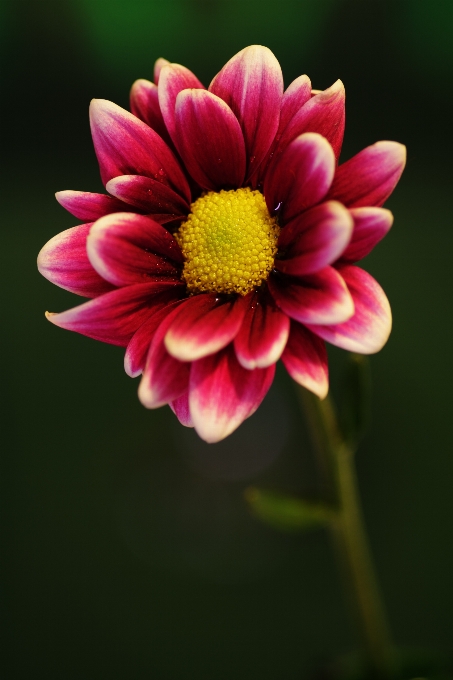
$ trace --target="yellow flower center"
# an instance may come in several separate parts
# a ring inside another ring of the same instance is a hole
[[[190,293],[206,292],[233,293],[245,295],[266,280],[272,268],[277,249],[277,242],[280,230],[275,219],[270,216],[263,196],[259,191],[248,188],[241,188],[233,191],[208,192],[196,200],[191,206],[191,213],[175,235],[185,258],[183,277]]]

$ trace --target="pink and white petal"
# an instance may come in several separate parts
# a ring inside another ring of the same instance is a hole
[[[294,114],[281,131],[281,135],[275,150],[274,158],[278,155],[297,137],[302,133],[315,132],[320,134],[327,139],[333,149],[336,160],[339,157],[343,140],[345,123],[345,91],[343,83],[339,80],[329,88],[312,97],[300,108]]]
[[[136,331],[127,346],[124,359],[125,372],[131,377],[136,377],[142,373],[144,369],[149,349],[155,333],[162,322],[176,306],[182,303],[178,300],[168,302],[168,297],[164,294],[160,300],[157,295],[154,302],[152,314]]]
[[[285,91],[282,98],[281,107],[281,112],[279,126],[276,138],[278,144],[287,127],[300,110],[311,98],[311,81],[307,75],[301,75],[292,82]]]
[[[163,67],[170,64],[170,62],[166,59],[161,57],[157,59],[154,65],[154,82],[157,86],[159,82],[160,73]]]
[[[238,363],[232,345],[215,354],[196,361],[192,365],[190,375],[189,402],[190,411],[196,431],[202,439],[209,443],[219,442],[233,432],[243,421],[254,413],[264,398],[272,383],[275,372],[275,364],[265,368],[258,368],[252,371],[245,369]]]
[[[126,213],[117,213],[100,219],[93,225],[87,240],[87,254],[92,265],[101,276],[114,285],[121,286],[148,282],[152,277],[163,276],[178,277],[183,258],[180,248],[174,238],[164,227],[145,216]]]
[[[335,170],[335,160],[332,148],[326,139],[315,133],[307,133],[300,136],[291,143],[270,167],[266,175],[264,185],[264,193],[267,205],[271,214],[278,212],[282,224],[285,224],[302,212],[320,202],[325,196],[331,184]]]
[[[404,169],[406,160],[406,147],[400,143],[389,141],[381,141],[364,149],[352,158],[338,167],[327,198],[340,201],[349,208],[356,208],[366,206],[382,206],[394,189]]]
[[[367,256],[389,231],[393,223],[393,214],[388,210],[383,208],[373,207],[364,207],[349,210],[354,221],[354,227],[351,240],[345,251],[341,255],[341,262],[356,262]]]
[[[269,289],[275,301],[282,311],[293,319],[305,324],[329,324],[340,323],[352,317],[354,310],[354,304],[350,293],[341,275],[331,267],[326,267],[318,272],[299,279],[282,276],[271,275],[268,281]]]
[[[269,164],[273,159],[283,132],[288,124],[299,110],[311,97],[311,84],[309,76],[303,75],[295,79],[287,88],[283,94],[280,113],[280,120],[277,132],[270,148],[264,160],[259,167],[257,173],[253,176],[252,180],[253,186],[263,185],[264,180]]]
[[[86,250],[86,240],[93,223],[88,223],[68,229],[53,237],[41,250],[38,256],[38,269],[43,276],[56,285],[66,290],[85,297],[93,298],[113,290],[114,286],[105,280],[95,271],[88,258]]]
[[[175,414],[179,421],[183,426],[192,428],[194,425],[190,412],[188,398],[188,392],[186,392],[174,401],[169,403],[170,407]]]
[[[329,201],[318,205],[297,217],[284,227],[281,233],[281,239],[285,244],[287,248],[284,259],[275,259],[275,268],[286,275],[301,276],[317,272],[338,259],[350,242],[354,223],[349,211],[341,204],[335,201]],[[279,248],[283,245],[279,241]],[[287,239],[291,239],[287,245]]]
[[[266,158],[259,168],[258,173],[258,183],[262,184],[269,164],[275,154],[280,139],[283,132],[291,120],[298,111],[311,97],[311,82],[307,75],[301,75],[291,83],[283,94],[281,105],[280,119],[277,132]]]
[[[325,340],[332,344],[352,352],[367,354],[372,354],[380,351],[387,341],[391,330],[392,320],[389,302],[383,290],[373,277],[360,268],[351,265],[339,266],[339,271],[347,284],[355,304],[355,313],[347,322],[335,325],[325,325],[308,326],[312,331]]]
[[[277,132],[283,91],[283,79],[280,66],[276,58],[268,48],[258,45],[252,45],[242,50],[231,59],[214,78],[209,87],[209,91],[218,96],[226,102],[238,119],[243,132],[246,146],[248,167],[246,175],[246,180],[253,174],[265,157]]]
[[[186,200],[190,201],[190,190],[185,176],[179,164],[171,150],[158,134],[135,116],[113,103],[106,100],[97,100],[91,101],[90,110],[90,122],[95,151],[99,162],[102,180],[105,185],[110,179],[122,175],[138,174],[150,177],[170,186]]]
[[[130,94],[130,104],[131,112],[137,117],[158,133],[167,144],[171,143],[171,139],[166,128],[159,105],[157,85],[145,79],[139,79],[133,83]]]
[[[269,295],[265,298],[258,293],[251,293],[250,302],[239,331],[234,339],[234,347],[238,361],[245,368],[249,370],[268,367],[278,361],[285,347],[289,332],[290,322],[288,316],[277,307]]]
[[[175,108],[177,96],[182,90],[189,89],[205,89],[203,85],[191,71],[182,65],[175,63],[167,63],[160,70],[158,91],[160,108],[167,129],[173,141],[175,141]]]
[[[201,294],[187,299],[180,307],[165,337],[165,346],[170,354],[182,361],[193,361],[214,353],[223,348],[232,341],[239,330],[248,304],[247,300],[239,296],[234,300],[221,300],[214,294]]]
[[[188,202],[180,196],[168,186],[154,179],[148,177],[137,175],[122,175],[111,180],[107,183],[106,187],[108,191],[126,204],[132,206],[137,210],[149,214],[156,213],[163,214],[167,213],[171,215],[187,215],[190,210]]]
[[[244,140],[240,125],[235,115],[222,99],[204,90],[191,89],[180,92],[176,98],[175,119],[175,144],[189,173],[202,188],[212,190],[242,186],[244,179],[246,160]]]
[[[144,371],[139,387],[138,394],[140,400],[145,407],[153,409],[174,401],[188,390],[189,383],[190,363],[182,362],[170,355],[165,348],[164,339],[168,329],[178,309],[174,309],[161,323],[154,335],[148,354]]]
[[[155,302],[160,304],[166,292],[169,301],[177,297],[181,290],[181,284],[168,281],[166,282],[153,282],[145,284],[138,284],[114,290],[76,307],[61,313],[46,313],[48,320],[55,325],[110,344],[126,346],[135,332],[153,312]]]
[[[328,369],[328,358],[324,341],[312,333],[306,328],[295,321],[291,321],[291,329],[288,341],[282,356],[282,361],[290,376],[298,383],[315,394],[321,399],[325,398],[329,390]]]
[[[122,212],[130,210],[129,206],[125,205],[122,201],[107,195],[80,191],[65,190],[56,193],[55,196],[59,204],[78,219],[89,222],[93,222],[103,216],[109,214],[116,212]]]

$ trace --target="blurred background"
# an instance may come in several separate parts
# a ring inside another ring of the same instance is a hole
[[[130,85],[137,77],[151,79],[154,60],[161,56],[190,67],[206,85],[233,53],[254,42],[270,46],[282,65],[286,83],[307,72],[315,88],[324,89],[341,77],[347,90],[347,121],[343,160],[379,139],[399,140],[408,146],[408,166],[389,206],[395,214],[395,227],[364,265],[385,287],[396,319],[388,346],[371,360],[374,382],[373,423],[356,459],[366,520],[395,639],[399,645],[452,653],[453,602],[452,398],[452,299],[453,3],[449,0],[63,0],[1,0],[0,7],[2,146],[1,308],[3,321],[2,402],[3,611],[5,623],[2,679],[213,680],[295,680],[309,677],[315,666],[357,646],[342,596],[329,538],[325,533],[281,534],[251,518],[242,493],[250,484],[297,493],[312,492],[317,484],[311,452],[291,381],[282,370],[261,409],[223,444],[207,446],[178,424],[168,408],[146,412],[136,397],[137,384],[123,372],[123,350],[57,329],[44,320],[44,310],[63,311],[81,300],[40,278],[35,264],[38,251],[51,236],[77,223],[53,198],[57,189],[102,190],[88,125],[88,104],[92,97],[109,99],[127,108]],[[345,361],[343,352],[331,352],[334,390]]]

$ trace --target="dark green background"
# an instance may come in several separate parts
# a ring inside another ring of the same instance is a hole
[[[307,677],[314,665],[355,647],[328,539],[322,532],[303,536],[276,534],[249,516],[241,494],[250,483],[301,492],[312,490],[315,482],[309,447],[290,380],[282,371],[261,410],[224,444],[208,447],[178,425],[168,408],[147,412],[136,398],[137,383],[124,375],[121,350],[57,329],[44,320],[44,310],[61,311],[77,303],[78,298],[51,285],[37,274],[35,260],[40,247],[56,233],[78,223],[54,201],[53,192],[65,189],[102,190],[89,133],[87,110],[91,97],[107,98],[127,107],[129,87],[137,77],[151,78],[154,59],[160,56],[188,65],[206,84],[229,57],[249,43],[269,45],[282,64],[286,84],[306,71],[316,88],[324,88],[340,77],[347,89],[347,121],[344,160],[378,139],[395,139],[408,145],[408,166],[389,206],[395,213],[395,228],[365,264],[387,291],[394,313],[394,330],[386,348],[371,360],[374,379],[373,425],[359,453],[357,462],[368,527],[396,642],[452,653],[453,588],[451,400],[452,358],[452,161],[453,3],[449,0],[71,0],[2,0],[0,16],[2,124],[1,285],[2,340],[3,618],[5,626],[2,679],[213,680],[294,680]],[[340,372],[345,355],[332,351],[333,378]]]

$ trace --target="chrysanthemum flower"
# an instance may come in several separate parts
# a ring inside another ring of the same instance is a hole
[[[208,442],[220,441],[256,410],[272,383],[276,363],[280,358],[293,379],[323,399],[328,390],[328,368],[324,340],[350,351],[368,354],[381,350],[389,335],[392,320],[388,300],[378,283],[354,263],[367,255],[389,230],[393,215],[381,207],[397,183],[405,164],[405,148],[396,142],[377,142],[337,168],[344,130],[344,88],[340,80],[323,92],[312,91],[308,76],[299,76],[284,92],[281,69],[270,49],[253,45],[233,56],[207,88],[186,68],[159,58],[155,68],[155,83],[138,79],[131,91],[131,113],[106,100],[93,100],[90,110],[91,130],[106,194],[66,191],[57,193],[58,202],[85,224],[66,230],[49,241],[38,256],[40,272],[58,286],[92,299],[63,313],[47,315],[51,323],[102,341],[126,347],[125,368],[130,377],[142,374],[138,397],[148,409],[169,404],[183,425],[192,426]]]

